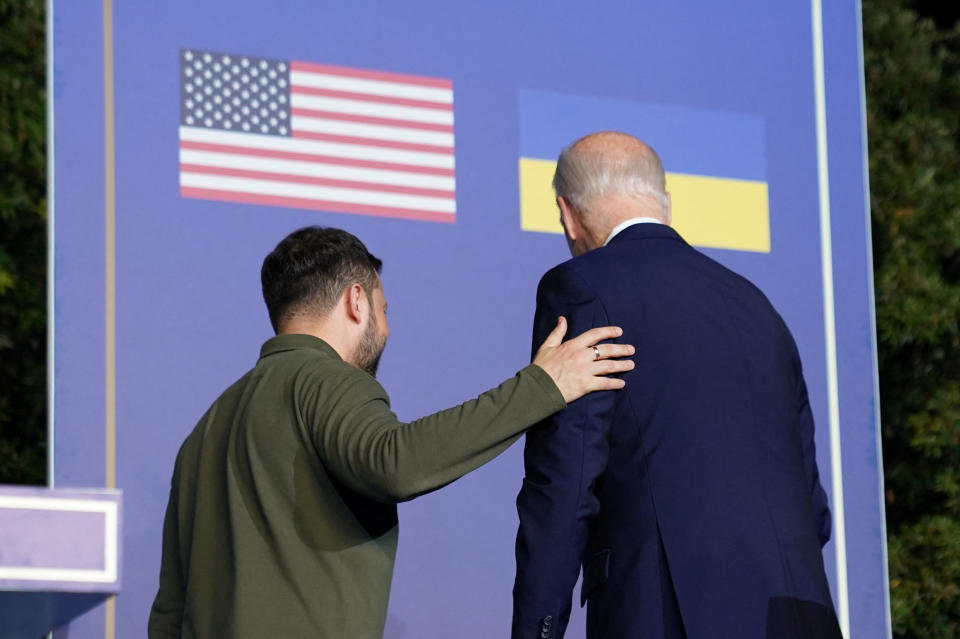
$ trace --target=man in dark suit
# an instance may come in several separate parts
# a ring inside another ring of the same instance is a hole
[[[692,248],[670,226],[670,207],[662,164],[654,151],[632,136],[607,131],[580,139],[560,155],[554,181],[561,218],[573,258],[549,271],[539,283],[533,343],[539,345],[557,315],[566,315],[574,332],[611,323],[624,328],[623,339],[636,346],[640,366],[624,375],[628,383],[623,393],[593,393],[547,419],[525,436],[525,479],[517,500],[520,519],[512,633],[513,639],[563,637],[569,617],[571,592],[583,565],[581,604],[588,601],[587,634],[591,639],[668,638],[801,638],[841,637],[820,553],[830,534],[830,514],[815,460],[813,422],[796,345],[782,319],[756,286]]]

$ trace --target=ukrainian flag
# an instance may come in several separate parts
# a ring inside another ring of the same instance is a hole
[[[526,231],[561,233],[559,214],[551,184],[557,157],[564,146],[589,133],[601,130],[616,130],[634,135],[649,144],[661,155],[666,172],[666,186],[672,197],[672,226],[691,244],[704,247],[760,252],[770,252],[770,226],[763,118],[754,115],[533,91],[521,91],[519,95],[519,129],[520,151],[519,167],[521,226]]]

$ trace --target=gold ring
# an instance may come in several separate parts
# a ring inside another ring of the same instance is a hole
[[[598,346],[593,346],[594,356],[595,354],[594,361],[596,361],[600,360],[601,356]]]

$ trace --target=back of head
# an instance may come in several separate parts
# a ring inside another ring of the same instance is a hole
[[[556,195],[563,198],[581,215],[588,226],[598,227],[607,226],[612,227],[624,219],[645,215],[669,220],[669,202],[665,188],[665,174],[661,160],[654,150],[633,136],[617,132],[608,131],[591,134],[578,140],[564,150],[559,157],[553,183]]]
[[[379,285],[378,275],[382,266],[382,261],[369,253],[363,243],[350,233],[339,229],[310,226],[295,231],[282,240],[264,260],[261,271],[262,292],[274,331],[279,333],[284,321],[299,315],[325,316],[334,307],[345,290],[354,283],[359,283],[369,293]]]

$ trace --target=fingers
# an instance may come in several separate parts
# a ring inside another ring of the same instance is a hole
[[[633,346],[628,344],[600,344],[595,346],[599,351],[599,359],[617,358],[630,356],[634,354],[635,350]],[[588,350],[592,352],[592,348],[588,347]]]
[[[620,327],[612,326],[600,327],[591,329],[568,341],[574,346],[586,348],[594,345],[601,341],[609,339],[613,339],[621,336],[623,332]]]
[[[553,329],[544,341],[540,348],[547,347],[555,347],[561,344],[566,333],[567,326],[565,317],[559,315],[556,327]]]
[[[624,388],[627,383],[623,380],[618,378],[600,377],[593,377],[587,385],[587,392],[607,390],[618,390]]]
[[[635,367],[635,363],[631,360],[599,360],[596,364],[593,370],[595,375],[606,375],[622,373],[631,370]]]

